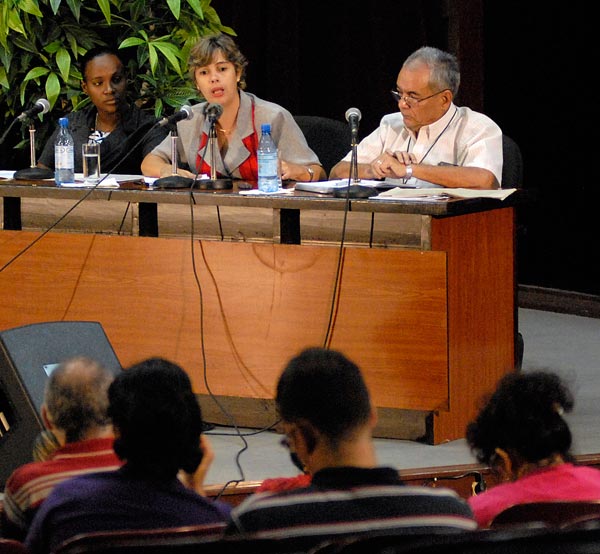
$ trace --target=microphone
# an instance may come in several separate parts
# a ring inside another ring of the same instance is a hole
[[[50,105],[47,99],[43,98],[39,98],[34,105],[34,106],[20,114],[17,118],[18,121],[21,121],[25,119],[30,118],[39,113],[43,113],[44,114],[48,112],[50,108]]]
[[[193,112],[191,106],[187,105],[183,105],[179,111],[168,117],[164,117],[156,124],[160,127],[162,127],[169,124],[173,124],[179,121],[184,120],[188,120],[193,118]]]
[[[351,133],[353,139],[356,139],[358,135],[358,131],[359,123],[361,119],[362,115],[359,109],[352,107],[347,110],[345,114],[346,119],[350,125]]]
[[[203,109],[203,114],[209,123],[210,127],[207,141],[201,159],[205,160],[207,150],[209,151],[210,163],[210,179],[201,179],[195,182],[195,186],[200,190],[220,190],[233,188],[233,182],[231,178],[217,178],[216,163],[216,159],[218,147],[216,128],[216,123],[223,112],[223,105],[216,103],[207,103]]]
[[[215,123],[223,113],[223,108],[221,104],[215,103],[207,103],[204,107],[203,114],[208,120],[211,125]]]
[[[358,176],[357,150],[358,140],[358,129],[362,114],[358,108],[353,107],[346,110],[345,117],[350,126],[351,134],[351,156],[349,180],[349,185],[346,190],[347,191],[346,198],[349,199],[350,181],[357,185],[361,182]]]
[[[52,178],[54,174],[50,169],[46,168],[37,167],[36,161],[35,142],[35,136],[36,132],[34,123],[32,120],[29,125],[30,145],[30,167],[16,171],[13,176],[14,179],[32,179],[39,180]],[[12,123],[32,118],[39,113],[47,113],[51,106],[46,98],[40,98],[35,102],[34,106],[20,114]],[[4,141],[5,135],[0,140],[0,144]]]

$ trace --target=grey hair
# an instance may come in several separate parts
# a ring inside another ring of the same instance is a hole
[[[434,47],[425,46],[420,48],[407,57],[402,67],[409,67],[421,64],[425,64],[430,70],[430,74],[429,83],[432,89],[437,89],[441,90],[448,89],[452,92],[453,96],[457,95],[460,83],[460,72],[458,60],[454,55],[443,51]]]
[[[51,374],[46,385],[45,394],[45,402],[48,413],[54,424],[65,432],[67,442],[74,442],[84,439],[89,430],[109,424],[110,420],[107,414],[108,406],[108,388],[113,379],[113,374],[99,363],[86,357],[75,357],[61,363]]]

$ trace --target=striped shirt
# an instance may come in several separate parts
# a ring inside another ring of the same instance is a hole
[[[25,464],[15,470],[6,482],[4,500],[4,510],[2,516],[2,536],[23,540],[36,511],[57,484],[71,478],[101,470],[116,470],[122,463],[113,451],[113,438],[98,438],[69,443],[56,450],[48,460]]]
[[[402,485],[396,470],[384,467],[370,469],[345,467],[324,469],[314,475],[311,485],[304,488],[276,493],[260,493],[249,498],[232,511],[230,524],[225,532],[229,535],[242,535],[254,538],[281,539],[291,537],[314,538],[316,543],[328,538],[350,535],[405,532],[410,533],[458,531],[474,530],[477,526],[469,506],[451,489]]]

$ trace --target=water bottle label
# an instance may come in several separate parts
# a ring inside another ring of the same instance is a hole
[[[277,155],[268,155],[264,156],[259,156],[259,176],[270,177],[277,177],[278,173],[278,159]]]
[[[74,147],[71,145],[57,145],[55,148],[55,167],[61,169],[72,169],[74,166]]]

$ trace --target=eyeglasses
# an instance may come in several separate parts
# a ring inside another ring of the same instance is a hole
[[[422,102],[435,96],[449,89],[443,89],[433,94],[423,98],[417,98],[410,96],[404,95],[396,90],[392,90],[390,91],[393,97],[397,102],[403,101],[411,108]]]

